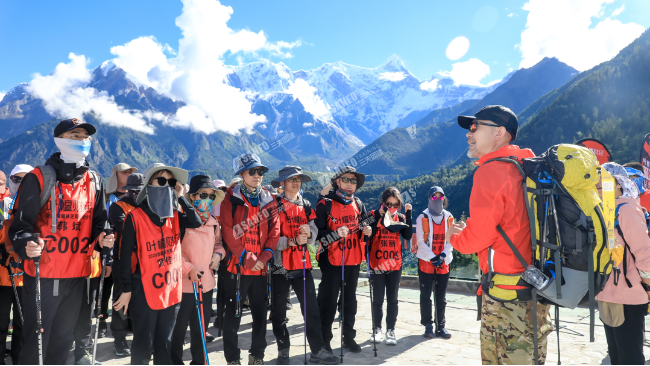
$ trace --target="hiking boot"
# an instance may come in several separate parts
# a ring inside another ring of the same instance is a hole
[[[259,358],[256,357],[250,354],[249,353],[248,365],[264,365],[264,363],[263,359]]]
[[[433,331],[433,325],[431,324],[425,326],[425,332],[423,336],[426,338],[434,338],[435,336],[434,332]]]
[[[343,340],[343,348],[346,348],[350,350],[350,352],[355,353],[359,353],[361,352],[361,348],[356,342],[353,338],[348,338],[344,337]]]
[[[75,365],[92,365],[92,356],[89,351],[84,351],[84,355],[80,358],[81,359],[75,360]],[[102,364],[97,361],[95,361],[95,365],[100,365]]]
[[[228,362],[227,361],[227,365],[241,365],[241,360],[239,359],[236,360]]]
[[[290,364],[289,353],[289,349],[285,349],[283,350],[279,350],[276,362],[277,365],[288,365]]]
[[[372,342],[376,342],[381,343],[383,340],[383,336],[382,331],[380,327],[376,327],[373,335],[371,335],[370,340]]]
[[[397,343],[397,339],[395,335],[394,329],[388,329],[386,333],[386,344],[389,345],[396,345]]]
[[[120,357],[124,357],[132,355],[131,354],[131,352],[127,342],[125,338],[119,338],[114,340],[114,349],[116,356]]]
[[[452,337],[451,333],[449,333],[444,327],[436,331],[436,336],[445,339],[449,339]]]
[[[334,365],[339,363],[339,359],[332,354],[332,352],[327,350],[324,346],[317,354],[311,353],[310,356],[309,362],[313,363],[329,365]]]

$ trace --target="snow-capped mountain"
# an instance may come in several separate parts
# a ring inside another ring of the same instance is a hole
[[[449,78],[441,77],[422,82],[407,70],[403,63],[396,55],[392,55],[382,64],[374,68],[365,68],[340,62],[324,64],[317,69],[293,71],[282,62],[276,63],[261,61],[233,67],[233,73],[229,75],[228,81],[232,86],[258,94],[258,99],[265,100],[278,93],[288,93],[301,100],[306,106],[307,111],[324,120],[334,120],[347,133],[368,144],[385,132],[396,127],[402,122],[409,119],[414,122],[431,111],[437,109],[452,106],[467,100],[477,100],[482,98],[507,80],[511,74],[499,82],[486,87],[457,85]],[[312,93],[308,93],[297,85],[305,81],[312,89]],[[305,103],[304,99],[310,99],[310,103]]]

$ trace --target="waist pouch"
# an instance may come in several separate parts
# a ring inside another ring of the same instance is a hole
[[[516,274],[503,274],[494,272],[490,272],[483,275],[481,281],[481,287],[484,293],[494,300],[502,302],[526,302],[532,300],[532,286],[521,278],[522,273]]]

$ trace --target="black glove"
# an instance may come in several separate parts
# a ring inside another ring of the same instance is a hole
[[[431,262],[434,266],[439,267],[444,263],[444,260],[446,256],[446,252],[445,254],[444,252],[440,254],[431,259]]]

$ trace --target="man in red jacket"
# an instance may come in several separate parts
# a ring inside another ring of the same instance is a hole
[[[480,267],[484,273],[495,273],[519,276],[525,269],[497,229],[499,225],[529,265],[532,259],[529,224],[522,185],[522,176],[513,163],[496,161],[487,162],[495,158],[504,157],[518,160],[533,157],[533,151],[510,144],[516,137],[518,126],[517,117],[511,110],[502,106],[486,106],[473,116],[458,116],[458,124],[469,131],[467,136],[469,147],[468,158],[479,158],[474,164],[479,166],[474,175],[469,205],[471,217],[464,223],[455,224],[446,232],[447,240],[455,249],[464,254],[478,253]],[[484,275],[481,321],[481,356],[484,364],[535,364],[534,356],[533,335],[537,331],[539,343],[539,364],[545,363],[547,336],[551,329],[549,314],[550,305],[537,304],[538,329],[533,329],[532,320],[533,304],[529,286],[500,285],[494,282],[488,283]],[[517,293],[518,302],[497,301],[489,292],[492,287]]]
[[[267,313],[267,265],[272,258],[280,236],[279,216],[277,214],[277,203],[273,195],[261,186],[263,175],[269,170],[261,162],[256,154],[242,154],[237,160],[237,170],[235,175],[241,176],[242,182],[228,189],[221,205],[222,237],[228,248],[227,261],[227,275],[224,282],[226,301],[223,323],[223,340],[225,357],[228,364],[240,364],[240,350],[238,346],[238,331],[241,320],[241,303],[248,296],[252,320],[252,340],[249,352],[248,365],[262,364],[266,347]]]

